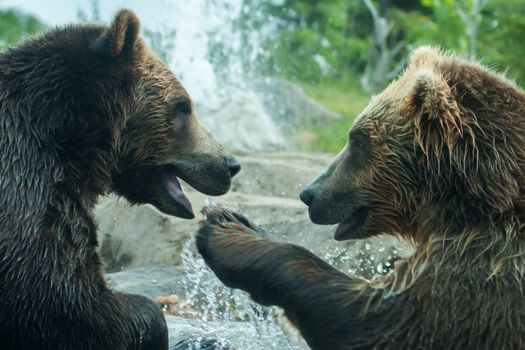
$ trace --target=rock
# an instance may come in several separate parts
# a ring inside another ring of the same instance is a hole
[[[185,288],[184,284],[185,276],[185,272],[180,266],[166,265],[156,266],[144,267],[113,273],[106,274],[107,281],[110,287],[118,291],[143,295],[155,300],[158,296],[165,296],[175,294],[184,300],[185,296]]]
[[[119,271],[126,268],[155,265],[172,264],[179,264],[182,245],[195,231],[196,223],[172,217],[165,215],[152,206],[148,205],[138,206],[132,206],[126,201],[115,196],[110,196],[101,200],[96,209],[95,214],[96,220],[99,227],[100,245],[99,251],[108,272]]]
[[[232,192],[239,192],[256,195],[291,198],[297,200],[300,189],[320,174],[333,158],[332,154],[297,152],[251,152],[246,154],[240,155],[238,157],[242,165],[241,173],[233,179],[232,188]]]
[[[387,271],[391,267],[383,264],[389,263],[399,255],[405,255],[406,245],[392,238],[384,237],[366,241],[337,242],[332,239],[335,228],[330,226],[320,226],[312,224],[309,220],[306,208],[297,198],[299,189],[324,169],[332,157],[332,155],[294,152],[260,153],[243,154],[238,158],[243,165],[241,173],[234,179],[230,193],[214,199],[218,204],[237,209],[258,224],[266,228],[276,240],[291,242],[303,245],[344,271],[361,274],[368,277],[376,271]],[[130,206],[125,200],[112,196],[103,199],[97,207],[96,214],[101,240],[100,252],[108,272],[144,266],[165,265],[180,265],[182,248],[187,244],[192,250],[195,246],[188,241],[198,229],[198,221],[201,217],[199,211],[205,204],[205,196],[182,184],[184,189],[195,209],[198,219],[190,221],[164,215],[150,205]]]
[[[201,214],[197,213],[197,220],[190,221],[169,217],[161,213],[151,206],[131,206],[125,201],[114,196],[110,196],[102,201],[97,208],[96,214],[101,240],[100,252],[107,271],[111,272],[134,267],[170,264],[180,265],[180,254],[184,244],[198,230],[198,220],[202,218]],[[303,232],[314,233],[326,231],[326,227],[315,226],[309,222],[304,206],[300,201],[291,198],[254,195],[237,192],[233,192],[225,196],[216,199],[217,203],[236,209],[243,213],[276,235],[276,238],[283,240],[294,237],[303,238]],[[196,209],[205,206],[204,196],[184,186],[185,192]]]
[[[102,198],[96,209],[95,214],[98,225],[101,244],[100,251],[107,270],[111,272],[133,267],[170,264],[180,264],[180,254],[183,245],[198,229],[199,210],[204,206],[205,196],[183,184],[184,190],[192,203],[198,217],[197,220],[190,221],[165,215],[150,205],[132,206],[125,201],[114,196]],[[320,172],[332,156],[324,154],[312,154],[289,152],[281,153],[253,153],[238,157],[243,166],[241,174],[234,178],[231,192],[216,199],[219,203],[239,209],[276,232],[281,229],[294,232],[291,227],[292,222],[300,227],[313,225],[308,222],[304,205],[296,199],[300,187]],[[291,218],[300,217],[296,220]]]
[[[166,319],[170,336],[169,335],[170,346],[184,339],[217,339],[235,349],[265,350],[272,349],[286,349],[307,350],[308,348],[303,342],[294,344],[277,326],[274,330],[265,329],[261,330],[256,323],[248,322],[218,321],[211,321],[193,320],[185,318],[173,316],[167,316]]]
[[[314,134],[305,134],[294,136],[297,131],[314,126],[342,120],[342,116],[320,105],[306,94],[301,87],[289,81],[278,78],[265,78],[257,80],[245,89],[229,89],[224,91],[220,101],[207,101],[205,105],[196,101],[196,110],[202,123],[212,132],[219,141],[229,149],[241,151],[276,150],[290,149],[297,145],[306,147],[313,142]]]
[[[262,99],[264,108],[272,117],[276,124],[280,126],[283,130],[290,130],[294,131],[298,129],[330,122],[340,121],[342,116],[320,105],[308,96],[301,87],[294,83],[284,79],[267,77],[263,79],[257,80],[254,84],[254,89]]]
[[[254,92],[238,91],[233,93],[222,105],[215,109],[209,109],[201,105],[197,105],[197,112],[201,121],[209,130],[213,130],[214,136],[225,146],[229,149],[240,150],[244,151],[249,150],[282,150],[290,147],[289,143],[271,117],[264,108],[259,97]]]

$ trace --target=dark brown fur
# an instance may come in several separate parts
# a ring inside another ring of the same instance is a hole
[[[525,241],[523,229],[525,221],[525,95],[514,83],[474,62],[444,54],[431,48],[421,48],[414,53],[406,71],[382,93],[373,99],[351,129],[348,144],[324,173],[305,188],[300,197],[308,206],[312,221],[322,224],[339,224],[335,237],[339,240],[367,237],[384,233],[404,236],[414,242],[415,252],[410,258],[398,262],[390,275],[376,277],[370,281],[342,274],[303,248],[293,245],[271,242],[224,210],[212,209],[197,238],[198,247],[208,264],[227,285],[247,291],[260,303],[283,307],[313,349],[363,349],[378,348],[401,349],[525,349]]]
[[[107,287],[100,260],[96,252],[97,240],[93,209],[99,195],[115,191],[136,203],[150,203],[169,214],[191,217],[189,209],[183,209],[167,196],[161,174],[168,167],[203,191],[214,195],[228,191],[231,176],[238,172],[238,166],[197,122],[187,93],[167,67],[148,51],[139,35],[139,22],[133,12],[122,10],[110,26],[69,26],[26,41],[0,54],[0,349],[46,350],[65,349],[167,349],[168,341],[165,320],[159,307],[145,297],[114,292]]]

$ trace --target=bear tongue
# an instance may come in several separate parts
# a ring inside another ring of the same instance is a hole
[[[190,202],[183,192],[181,188],[180,182],[178,180],[174,171],[170,171],[171,170],[165,171],[166,187],[171,198],[189,213],[193,215],[193,211],[192,206]]]
[[[338,241],[343,240],[344,240],[346,233],[350,230],[352,225],[350,220],[346,220],[348,221],[343,222],[338,225],[334,234],[334,239]]]

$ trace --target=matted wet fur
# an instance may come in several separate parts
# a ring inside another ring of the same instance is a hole
[[[297,326],[312,349],[525,349],[525,202],[525,95],[513,82],[474,62],[426,46],[415,51],[405,72],[382,93],[374,97],[350,130],[348,144],[323,173],[302,191],[301,198],[308,206],[311,220],[319,224],[339,224],[333,237],[338,240],[362,238],[380,234],[401,235],[414,243],[415,251],[408,259],[396,262],[394,270],[386,276],[377,276],[370,281],[342,274],[302,247],[275,242],[257,233],[257,229],[224,209],[212,208],[206,212],[207,218],[197,235],[197,246],[207,263],[227,285],[247,291],[261,304],[281,306]]]
[[[191,101],[186,91],[165,65],[149,51],[140,35],[139,21],[131,11],[121,10],[109,26],[69,26],[50,31],[0,53],[0,350],[107,350],[142,349],[159,350],[168,348],[168,333],[164,317],[158,305],[145,297],[111,291],[106,284],[100,259],[96,251],[97,237],[93,213],[99,195],[115,192],[134,203],[150,203],[165,213],[186,218],[194,217],[191,205],[181,190],[178,178],[184,179],[198,190],[214,196],[229,190],[231,178],[241,169],[235,159],[225,151],[197,121]],[[207,349],[213,349],[213,342],[206,342]],[[177,349],[186,349],[183,343]]]

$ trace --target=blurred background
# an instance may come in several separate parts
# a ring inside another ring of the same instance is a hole
[[[0,0],[0,51],[27,37],[58,26],[74,23],[108,23],[119,8],[133,9],[141,20],[143,34],[150,46],[175,73],[192,96],[201,122],[242,162],[242,172],[234,178],[230,193],[215,200],[221,204],[235,208],[266,228],[273,239],[302,244],[345,273],[367,277],[390,272],[395,260],[410,255],[410,244],[391,237],[380,237],[357,241],[335,242],[332,238],[335,227],[314,225],[309,222],[306,207],[296,198],[300,188],[317,176],[346,143],[347,131],[373,94],[379,92],[404,69],[409,52],[418,45],[429,44],[479,59],[497,71],[505,71],[520,84],[525,81],[525,0],[172,0]],[[277,309],[255,305],[244,294],[224,288],[196,253],[193,238],[199,222],[168,217],[149,205],[133,207],[115,196],[101,198],[96,210],[100,244],[99,249],[112,287],[149,296],[172,295],[163,302],[172,342],[189,337],[212,337],[221,339],[239,349],[306,349],[304,342]],[[210,202],[201,194],[182,184],[196,211]]]
[[[370,95],[379,91],[403,69],[408,52],[417,45],[432,44],[467,55],[481,58],[484,63],[501,71],[506,71],[520,83],[525,79],[525,0],[324,0],[320,1],[304,0],[129,0],[59,0],[42,2],[37,0],[0,0],[0,48],[4,48],[27,36],[55,26],[70,23],[96,23],[109,21],[118,8],[127,7],[137,12],[143,23],[143,32],[152,47],[175,72],[194,98],[202,119],[224,142],[237,149],[299,149],[336,152],[345,144],[346,132],[354,118],[365,106]],[[236,130],[232,135],[230,128],[233,124]]]

